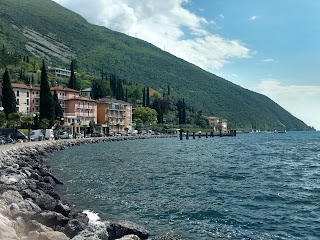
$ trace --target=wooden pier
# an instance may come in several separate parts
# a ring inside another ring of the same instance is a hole
[[[192,132],[191,135],[189,131],[186,131],[185,133],[181,131],[179,135],[180,136],[180,140],[183,140],[184,136],[188,141],[190,137],[191,138],[195,139],[196,137],[198,138],[205,137],[203,138],[216,137],[235,137],[237,133],[236,134],[236,130],[230,130],[232,131],[225,132],[219,131],[221,132],[214,132],[198,133]]]

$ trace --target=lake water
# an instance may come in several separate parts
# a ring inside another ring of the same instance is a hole
[[[75,147],[59,152],[49,157],[49,161],[56,175],[65,182],[64,198],[74,205],[99,213],[102,218],[116,220],[130,220],[146,227],[154,235],[169,233],[179,234],[183,239],[291,239],[320,239],[320,132],[289,132],[285,134],[243,134],[236,137],[220,137],[183,140],[176,138],[112,142]]]

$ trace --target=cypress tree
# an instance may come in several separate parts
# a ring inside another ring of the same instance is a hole
[[[146,89],[144,86],[143,91],[143,102],[142,103],[143,107],[146,107],[146,98],[145,91],[146,93]]]
[[[60,120],[63,116],[63,110],[59,102],[58,96],[56,90],[54,90],[53,98],[54,110],[55,115],[56,119]]]
[[[168,83],[167,90],[167,94],[169,97],[170,93],[170,85]]]
[[[125,101],[128,102],[128,88],[126,86],[125,93]]]
[[[150,107],[150,96],[149,91],[150,91],[149,87],[147,87],[146,98],[146,107]]]
[[[9,73],[7,68],[6,68],[3,76],[2,87],[2,96],[1,98],[2,102],[2,106],[6,115],[7,120],[10,113],[12,113],[16,112],[16,99],[15,94],[12,87]]]
[[[41,74],[40,93],[40,121],[45,118],[49,120],[52,124],[55,118],[54,112],[54,108],[53,99],[50,89],[50,86],[49,86],[47,73],[45,65],[43,60],[43,64],[41,70]]]
[[[74,60],[71,61],[71,65],[70,69],[71,73],[68,84],[68,87],[72,89],[79,90],[80,90],[80,87],[75,75],[74,70]]]
[[[186,113],[185,102],[183,98],[182,107],[182,124],[186,124]]]

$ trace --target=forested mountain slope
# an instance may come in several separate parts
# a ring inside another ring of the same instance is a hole
[[[88,72],[99,73],[102,69],[109,73],[114,73],[122,78],[132,82],[142,83],[156,89],[160,92],[170,84],[173,94],[185,99],[187,104],[209,116],[217,116],[225,118],[235,127],[250,129],[253,125],[260,129],[268,129],[307,130],[308,126],[265,96],[245,89],[213,74],[209,73],[146,42],[102,27],[90,24],[80,16],[62,7],[50,0],[1,0],[0,9],[0,45],[4,44],[8,49],[24,54],[34,55],[40,58],[44,58],[52,64],[63,66],[75,57],[80,68]]]

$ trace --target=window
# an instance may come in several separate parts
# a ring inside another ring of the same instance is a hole
[[[120,108],[119,104],[114,104],[114,109],[119,110]]]
[[[17,90],[16,95],[18,98],[19,96],[19,90]]]
[[[27,91],[27,99],[29,96],[29,91]]]
[[[16,99],[16,104],[19,105],[20,103],[19,102],[19,98]]]
[[[27,112],[29,112],[29,107],[27,107]]]
[[[25,99],[27,100],[27,105],[29,105],[29,99]]]

